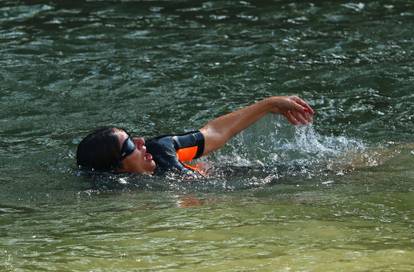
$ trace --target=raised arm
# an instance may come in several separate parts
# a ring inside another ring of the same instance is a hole
[[[204,155],[216,150],[221,147],[234,136],[260,119],[268,113],[278,113],[284,115],[291,124],[296,125],[302,124],[305,125],[311,122],[314,111],[305,101],[296,96],[274,96],[265,99],[233,112],[219,117],[210,121],[204,126],[200,130],[205,139]]]

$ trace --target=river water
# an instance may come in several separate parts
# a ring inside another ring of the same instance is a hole
[[[0,271],[414,271],[414,146],[413,142],[414,121],[414,3],[409,0],[359,1],[45,1],[1,0],[0,8]],[[104,125],[123,126],[145,137],[197,129],[210,119],[268,96],[297,94],[309,102],[317,112],[313,126],[294,128],[278,116],[268,116],[235,138],[222,150],[201,161],[210,167],[209,177],[196,180],[186,180],[170,175],[164,177],[114,176],[84,177],[75,167],[76,144],[93,128]]]

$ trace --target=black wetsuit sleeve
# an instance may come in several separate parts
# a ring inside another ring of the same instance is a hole
[[[181,161],[188,161],[199,158],[203,155],[205,142],[203,134],[199,131],[195,131],[187,133],[173,136],[172,138],[174,142],[174,147],[177,153],[178,159]]]
[[[193,171],[187,168],[181,161],[188,161],[200,157],[204,151],[204,136],[198,131],[177,135],[166,135],[148,140],[146,144],[147,150],[152,156],[157,166],[156,173],[162,173],[168,170],[177,170],[180,172],[189,173],[193,173]]]

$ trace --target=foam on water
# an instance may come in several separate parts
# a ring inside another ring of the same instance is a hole
[[[280,117],[269,116],[235,138],[230,144],[230,147],[226,150],[218,152],[214,160],[225,166],[222,168],[242,167],[246,168],[251,167],[256,168],[260,168],[266,173],[278,173],[278,176],[295,175],[302,173],[309,175],[313,175],[329,170],[329,165],[340,157],[346,156],[348,154],[363,153],[366,149],[366,145],[360,140],[347,137],[343,135],[337,136],[332,135],[328,136],[319,134],[313,125],[293,127]]]

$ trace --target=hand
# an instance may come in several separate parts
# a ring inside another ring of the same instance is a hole
[[[305,101],[300,98],[296,96],[277,96],[269,98],[272,107],[270,111],[273,113],[278,113],[284,115],[289,122],[294,125],[306,125],[312,122],[315,112]]]

